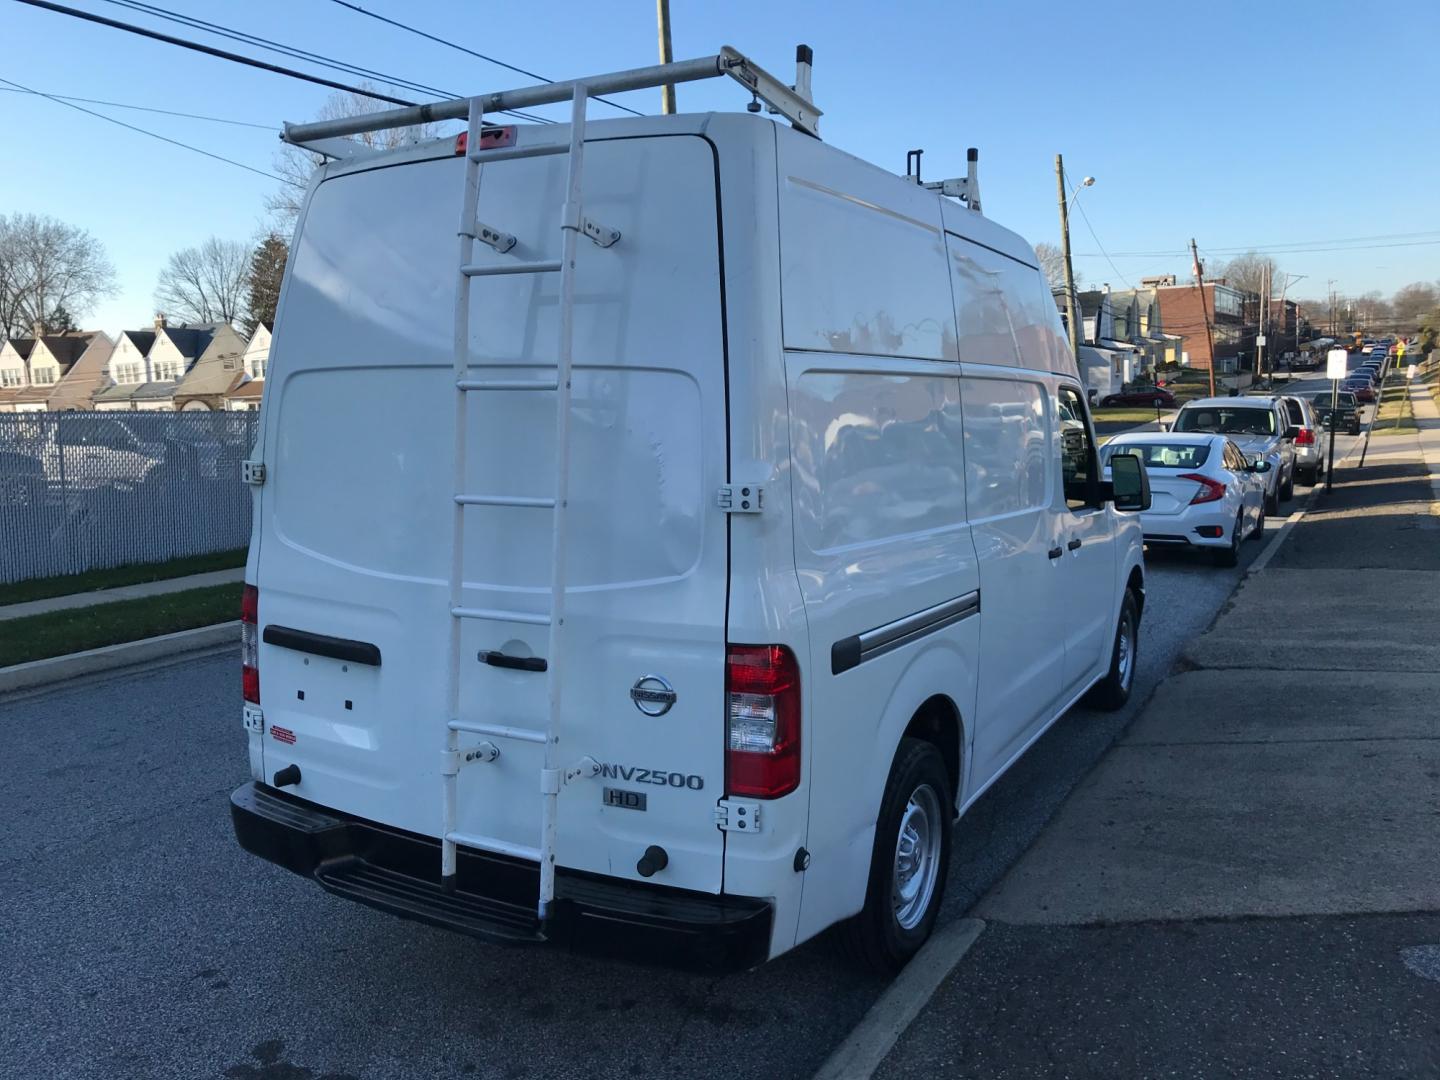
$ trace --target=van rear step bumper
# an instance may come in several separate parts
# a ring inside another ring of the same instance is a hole
[[[239,844],[246,850],[316,882],[329,892],[391,913],[500,944],[545,945],[582,953],[698,971],[739,971],[755,967],[768,959],[773,910],[765,899],[713,895],[623,881],[557,869],[554,911],[543,927],[535,914],[539,870],[534,864],[464,848],[458,851],[457,888],[452,893],[440,887],[440,841],[318,806],[258,782],[247,782],[231,794],[232,819]]]

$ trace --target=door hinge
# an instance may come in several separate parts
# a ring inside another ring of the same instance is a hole
[[[264,728],[264,717],[262,709],[257,705],[247,703],[243,706],[242,719],[244,729],[249,732],[263,734]]]
[[[266,479],[266,465],[260,461],[246,460],[241,463],[241,478],[244,483],[255,486],[260,486],[264,484]]]
[[[719,801],[715,808],[714,821],[722,831],[741,831],[751,833],[763,832],[761,805],[759,801],[728,798]]]
[[[764,486],[746,484],[723,485],[717,491],[717,506],[729,513],[762,513]]]

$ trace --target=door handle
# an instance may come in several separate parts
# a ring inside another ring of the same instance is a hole
[[[1063,554],[1063,549],[1058,546],[1057,547],[1051,548],[1048,553],[1048,558],[1052,560],[1060,558]]]
[[[1067,545],[1068,550],[1073,551],[1079,549],[1082,545],[1082,540],[1079,538],[1074,538],[1069,541]]]

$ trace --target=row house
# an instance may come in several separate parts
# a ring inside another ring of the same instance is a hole
[[[163,315],[156,318],[153,329],[124,331],[113,343],[104,333],[88,332],[0,341],[0,412],[93,409],[101,411],[143,411],[254,410],[260,408],[271,340],[271,327],[261,322],[247,339],[228,324],[170,328]]]
[[[25,412],[89,410],[95,390],[103,384],[113,344],[106,334],[93,331],[73,331],[57,335],[38,334],[30,338],[9,339],[0,348],[0,412]]]
[[[1173,275],[1155,280],[1154,288],[1165,328],[1183,338],[1183,351],[1188,354],[1189,366],[1204,371],[1213,367],[1218,372],[1238,371],[1244,356],[1253,355],[1255,328],[1253,320],[1247,323],[1246,308],[1251,295],[1220,280],[1206,282],[1202,289],[1193,284],[1178,284]],[[1207,316],[1210,324],[1210,335],[1206,331]]]

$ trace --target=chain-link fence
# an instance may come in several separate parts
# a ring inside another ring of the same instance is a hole
[[[0,584],[128,564],[155,562],[237,548],[249,542],[252,491],[240,480],[240,467],[258,435],[258,412],[69,412],[0,415]]]

